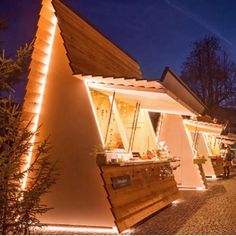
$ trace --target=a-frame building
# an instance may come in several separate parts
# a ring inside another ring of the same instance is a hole
[[[114,207],[108,199],[96,160],[90,155],[95,146],[104,144],[104,139],[93,104],[90,89],[94,89],[101,93],[110,95],[112,91],[116,91],[118,98],[131,100],[138,99],[141,107],[143,116],[150,123],[147,117],[147,110],[157,110],[165,113],[192,116],[198,115],[204,112],[204,106],[181,85],[182,91],[186,91],[185,95],[192,99],[187,99],[174,91],[171,87],[174,82],[168,83],[168,79],[162,82],[154,81],[147,81],[143,79],[138,63],[125,53],[72,11],[59,0],[43,0],[36,35],[24,101],[23,112],[23,120],[28,121],[32,120],[31,130],[34,131],[42,124],[39,137],[34,137],[32,141],[40,140],[50,135],[50,141],[53,147],[51,153],[52,158],[59,161],[60,177],[56,185],[44,200],[53,210],[41,217],[41,221],[51,225],[113,227],[117,225],[120,231],[130,227],[148,215],[147,211],[152,213],[171,203],[178,195],[177,190],[171,176],[169,186],[165,185],[162,189],[172,186],[172,190],[166,189],[164,194],[160,194],[145,202],[146,206],[137,210],[132,207],[132,212],[124,219],[117,216],[110,208]],[[147,136],[146,146],[155,143],[155,134],[151,130]],[[122,141],[127,138],[123,132]],[[27,157],[29,163],[31,159],[31,154]],[[121,133],[122,127],[118,127]]]

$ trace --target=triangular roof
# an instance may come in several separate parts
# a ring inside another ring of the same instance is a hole
[[[53,7],[54,7],[61,33],[70,63],[71,68],[74,74],[101,76],[107,76],[131,78],[136,78],[140,79],[142,77],[139,64],[113,43],[109,40],[82,18],[71,10],[59,0],[52,0]]]

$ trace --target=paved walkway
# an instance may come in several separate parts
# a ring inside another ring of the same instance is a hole
[[[209,181],[209,190],[205,191],[195,191],[189,190],[181,191],[182,197],[177,203],[162,210],[143,222],[140,223],[125,234],[158,234],[156,235],[165,234],[188,234],[192,235],[197,234],[236,234],[236,171],[229,177],[231,178],[214,180]],[[40,232],[46,234],[82,234],[82,233],[57,231],[53,232]]]
[[[236,234],[236,176],[234,172],[231,177],[227,179],[222,179],[209,181],[209,191],[181,191],[182,199],[179,203],[163,210],[141,224],[132,229],[131,234],[192,234],[190,235],[199,234]]]

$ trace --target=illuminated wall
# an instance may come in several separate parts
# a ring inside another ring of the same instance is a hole
[[[59,27],[48,22],[47,16],[54,16],[52,7],[49,0],[44,0],[43,6],[36,36],[35,47],[33,56],[25,100],[23,117],[25,120],[33,118],[34,123],[32,128],[36,128],[38,124],[43,124],[37,140],[42,140],[50,135],[50,141],[53,147],[49,157],[53,160],[58,160],[59,166],[60,176],[56,184],[49,194],[45,195],[44,202],[54,209],[40,217],[41,222],[50,224],[104,226],[114,227],[114,221],[102,182],[95,158],[91,153],[95,146],[102,143],[98,130],[87,91],[84,81],[78,79],[73,77],[72,73],[60,33]],[[56,31],[53,43],[51,44],[52,50],[52,54],[45,48],[50,48],[45,35],[50,34],[47,30],[50,26],[54,26]],[[52,58],[44,61],[44,55],[49,53],[46,58]]]
[[[206,140],[206,134],[202,133],[198,133],[198,137],[195,148],[198,154],[199,155],[203,155],[205,157],[206,161],[202,166],[203,166],[203,169],[206,176],[211,176],[215,175],[214,169],[213,169],[211,161],[208,157],[209,155],[210,157],[211,153]],[[191,132],[192,139],[194,140],[194,134],[195,133]]]
[[[162,124],[158,141],[165,141],[169,149],[171,155],[175,156],[180,158],[180,166],[174,173],[177,184],[182,187],[199,188],[205,188],[199,171],[197,166],[193,162],[194,157],[192,148],[191,137],[190,133],[188,134],[183,122],[183,118],[179,115],[175,115],[163,114]]]
[[[48,73],[51,56],[52,47],[54,40],[57,19],[54,14],[54,9],[49,1],[44,0],[42,3],[44,5],[40,12],[40,18],[38,23],[38,27],[34,44],[34,49],[32,55],[32,59],[30,65],[30,71],[28,76],[28,80],[26,88],[26,92],[24,98],[22,119],[27,125],[30,121],[29,131],[35,132],[39,125],[39,118],[41,110]],[[33,156],[33,145],[29,152],[25,157],[27,163],[25,168],[27,169],[30,163]],[[27,179],[27,175],[22,183],[22,188],[26,188]],[[35,141],[35,136],[33,136],[31,142],[34,143]]]

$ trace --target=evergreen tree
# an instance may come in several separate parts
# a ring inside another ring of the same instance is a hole
[[[31,42],[30,44],[26,44],[23,48],[22,46],[19,50],[17,50],[15,58],[6,57],[4,49],[0,57],[0,97],[2,97],[14,92],[14,86],[22,81],[23,76],[27,73],[29,64],[30,57],[32,52],[33,45]]]
[[[50,159],[50,147],[48,139],[32,144],[33,137],[38,136],[39,130],[31,132],[29,128],[31,122],[25,124],[22,120],[22,109],[20,105],[15,104],[9,96],[14,94],[14,86],[22,81],[27,72],[33,47],[32,43],[18,49],[14,58],[8,57],[3,49],[0,56],[0,234],[29,234],[33,226],[40,226],[38,215],[47,212],[50,208],[42,203],[42,196],[47,193],[56,181],[58,174],[56,166]],[[5,21],[0,19],[0,31],[5,29],[6,25]],[[27,166],[27,158],[32,150],[32,161]],[[23,183],[27,180],[26,185]]]
[[[32,147],[32,140],[33,136],[38,134],[38,132],[30,132],[28,128],[30,123],[24,125],[21,120],[21,109],[19,105],[15,105],[11,100],[4,99],[0,101],[0,234],[29,234],[30,227],[39,225],[38,214],[42,214],[46,212],[50,209],[45,205],[41,203],[41,197],[48,192],[51,187],[56,182],[57,174],[56,163],[52,163],[49,156],[50,146],[47,140],[35,143],[33,151],[33,158],[30,165],[26,168],[27,163],[26,159]],[[28,176],[28,180],[25,188],[22,187],[26,177]]]

